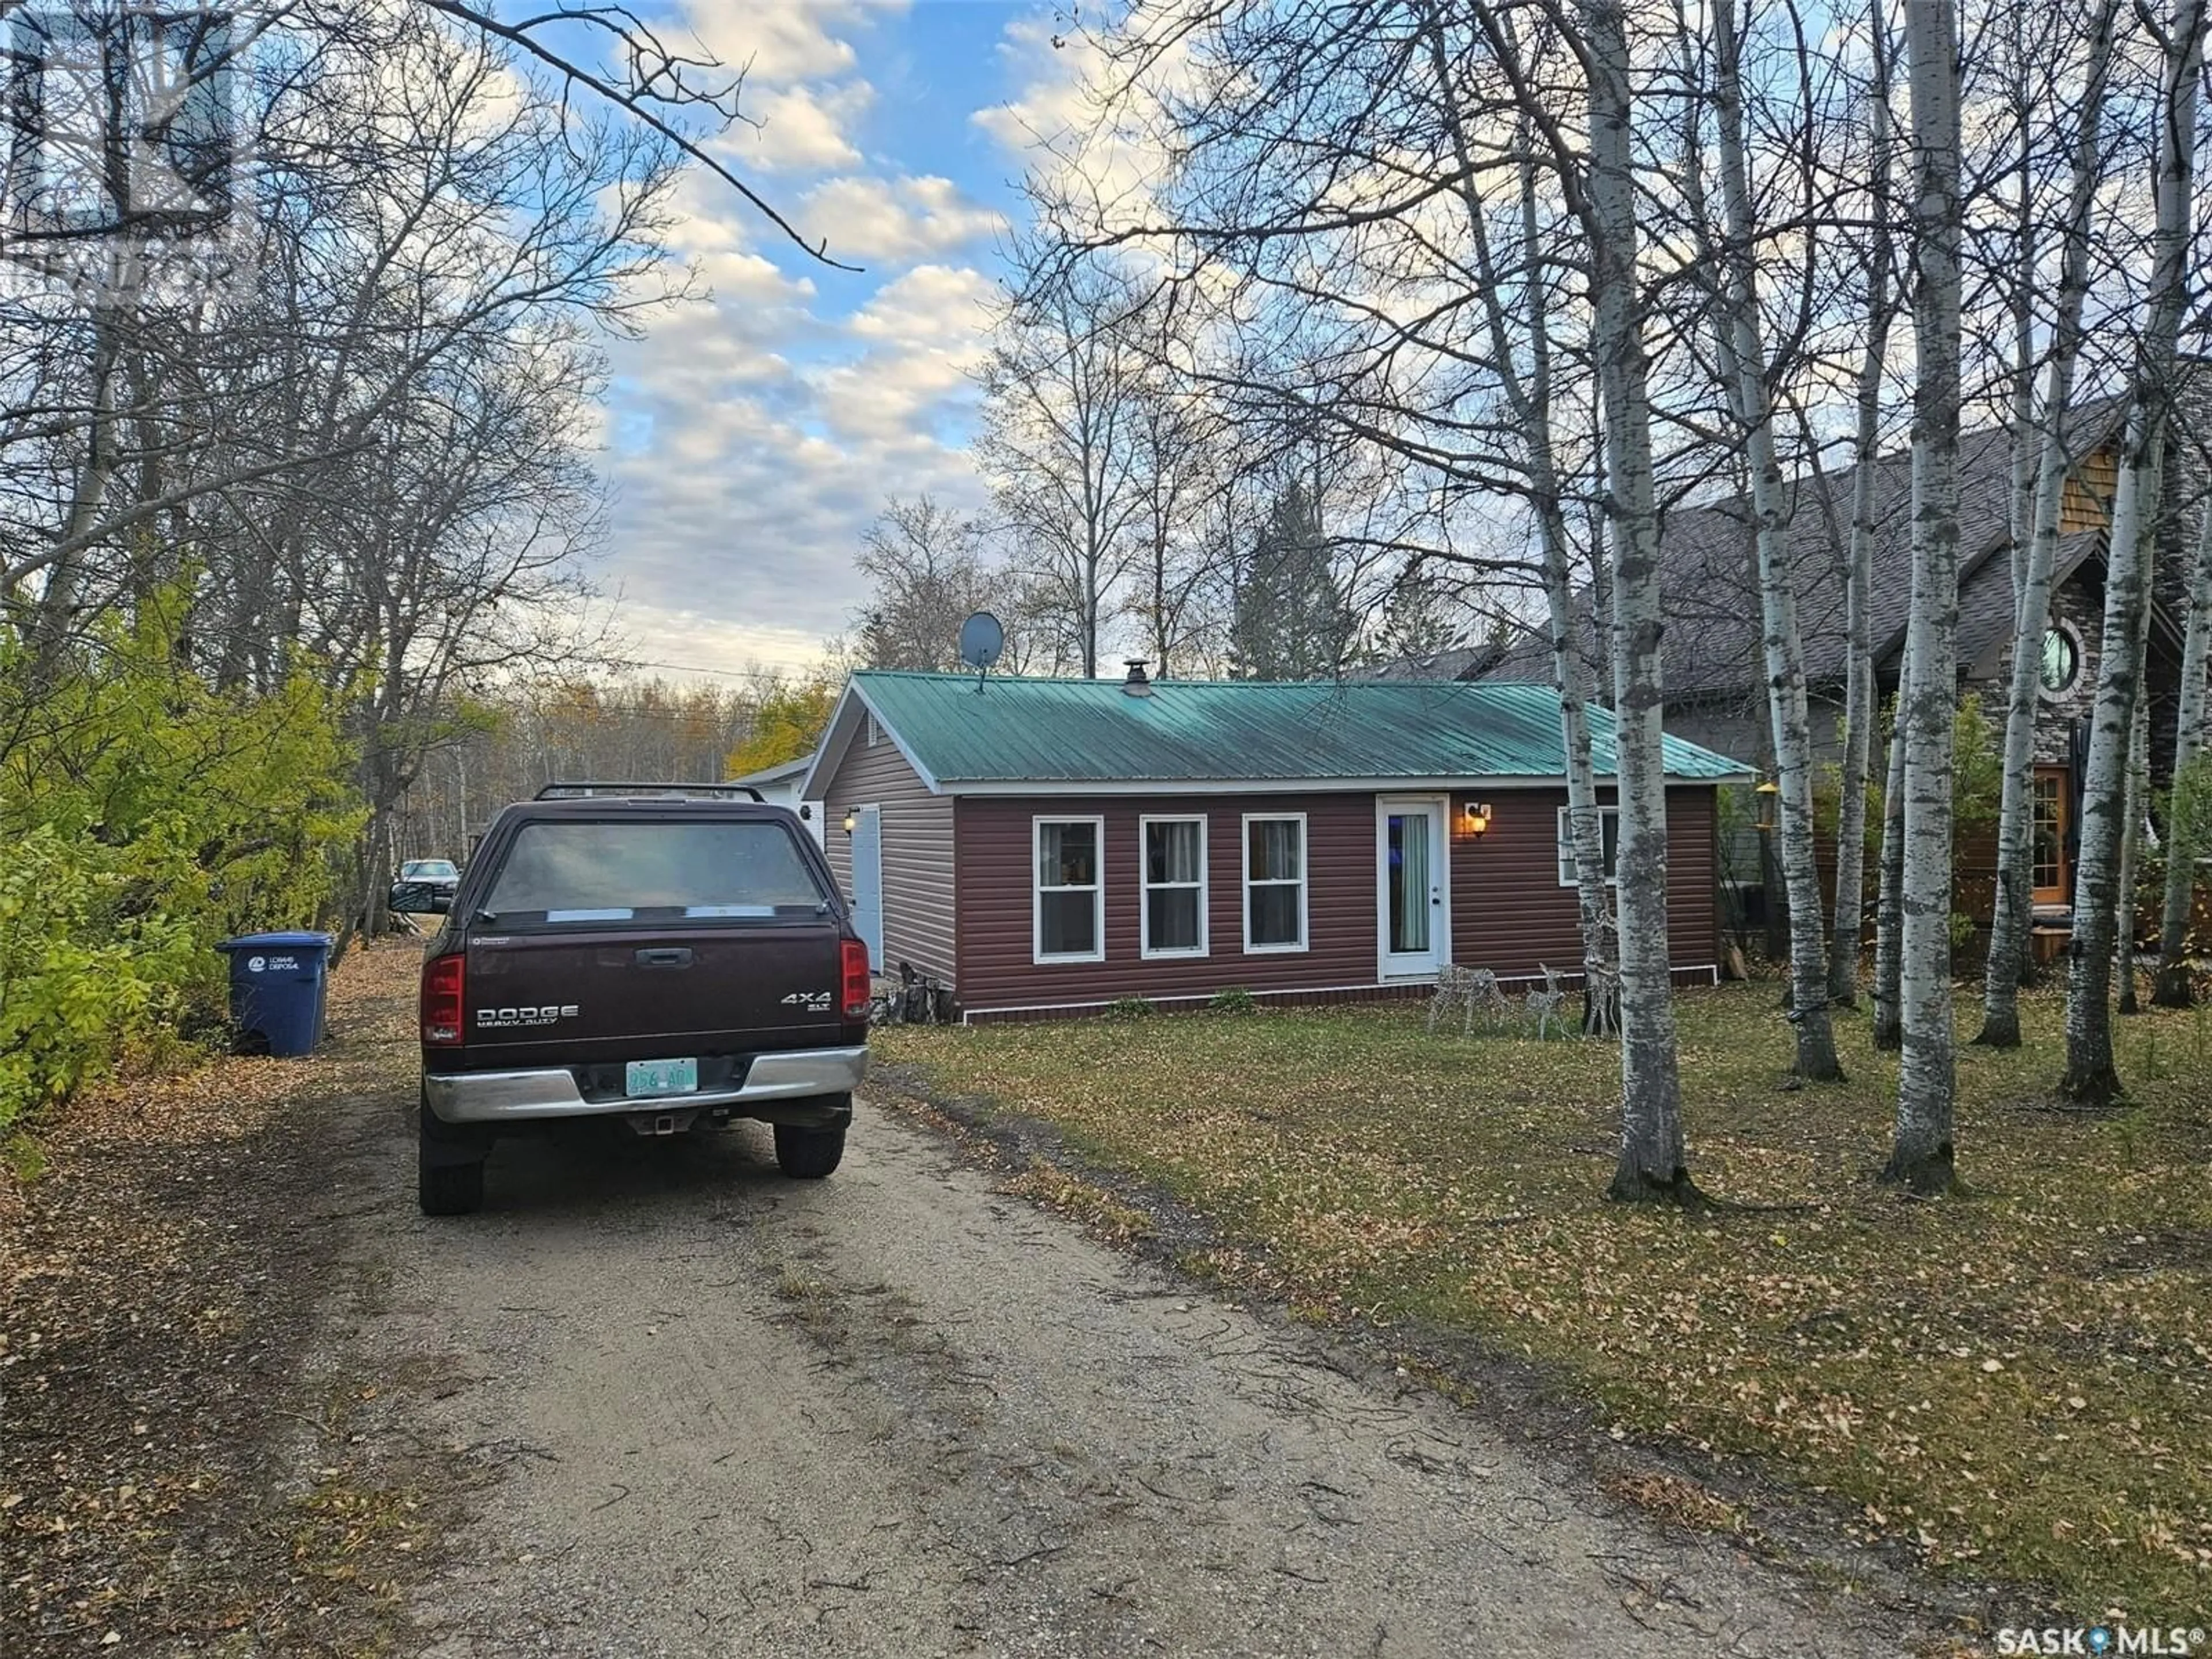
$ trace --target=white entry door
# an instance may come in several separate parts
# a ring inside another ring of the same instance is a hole
[[[1376,843],[1378,885],[1377,916],[1380,951],[1379,973],[1383,979],[1432,975],[1450,958],[1450,903],[1447,829],[1449,798],[1440,797],[1380,797],[1377,800]]]
[[[878,806],[866,805],[855,809],[856,823],[851,840],[853,921],[855,930],[867,946],[872,970],[880,975],[886,970],[883,957],[883,899],[881,853],[881,813]]]

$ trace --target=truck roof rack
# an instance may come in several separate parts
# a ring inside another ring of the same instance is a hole
[[[634,797],[650,795],[672,795],[682,798],[731,799],[741,797],[763,804],[765,798],[757,787],[739,783],[706,784],[683,782],[618,781],[584,780],[548,782],[532,798],[538,801],[569,798],[587,798],[597,795]]]

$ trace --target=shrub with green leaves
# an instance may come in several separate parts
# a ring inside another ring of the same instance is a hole
[[[41,668],[20,647],[0,642],[0,843],[10,850],[0,866],[0,1130],[96,1076],[137,1034],[212,1018],[222,1010],[225,973],[213,945],[234,932],[309,926],[320,917],[333,891],[334,859],[362,824],[331,699],[303,663],[268,690],[216,690],[183,665],[178,648],[179,595],[163,594],[93,636],[82,659]]]
[[[175,1018],[202,967],[190,927],[174,920],[137,908],[140,884],[130,850],[65,841],[49,825],[40,825],[15,843],[0,869],[0,1130],[100,1073],[131,1039],[160,1019]]]

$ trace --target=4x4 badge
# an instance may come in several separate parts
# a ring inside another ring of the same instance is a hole
[[[832,992],[825,990],[819,992],[797,992],[787,994],[781,1000],[785,1006],[797,1006],[810,1012],[825,1009],[831,1004]]]

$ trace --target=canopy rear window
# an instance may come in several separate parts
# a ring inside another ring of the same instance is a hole
[[[830,900],[787,827],[774,822],[549,821],[527,823],[519,830],[484,906],[501,925],[744,921],[817,914]]]

